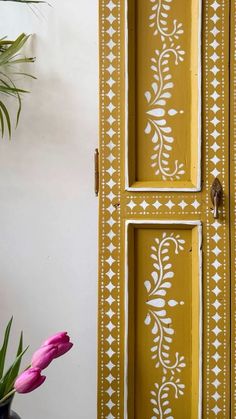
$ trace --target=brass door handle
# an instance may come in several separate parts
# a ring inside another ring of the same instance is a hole
[[[218,178],[214,178],[216,179],[214,180],[211,188],[211,200],[214,207],[214,218],[217,219],[219,218],[219,206],[221,205],[223,197],[223,189],[221,183]]]

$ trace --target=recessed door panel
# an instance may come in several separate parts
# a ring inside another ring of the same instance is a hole
[[[201,412],[199,408],[201,404],[201,294],[201,226],[192,224],[159,224],[154,221],[149,224],[128,224],[127,238],[128,258],[127,284],[126,295],[128,307],[126,321],[128,326],[127,335],[127,352],[129,356],[126,363],[127,381],[127,404],[125,408],[126,418],[131,419],[141,419],[149,417],[163,417],[172,416],[181,419],[185,417],[198,418]]]
[[[229,177],[229,130],[230,112],[229,65],[230,1],[198,0],[100,0],[100,112],[100,139],[99,280],[98,419],[229,419],[236,403],[230,404],[230,336],[231,319],[230,314],[230,237],[234,247],[233,230],[230,225],[236,202],[232,199],[230,215],[229,203],[235,164],[232,152],[231,172]],[[167,320],[165,349],[159,351],[160,339],[155,321],[160,324],[162,320]],[[216,195],[212,201],[212,185],[221,184],[223,192],[218,209],[214,208],[219,201]],[[166,246],[161,263],[158,253],[166,239]],[[168,284],[163,290],[158,282],[159,277]],[[170,372],[176,359],[180,369]],[[232,352],[235,348],[235,335],[232,336]],[[234,117],[231,111],[232,132],[234,125]],[[232,41],[232,58],[235,48]],[[199,231],[202,227],[202,244]],[[200,320],[201,308],[202,301],[202,324]],[[231,300],[235,305],[235,294]],[[176,168],[179,173],[171,174]]]
[[[128,123],[127,133],[128,161],[127,167],[128,173],[128,187],[146,189],[196,189],[200,188],[200,152],[201,130],[200,116],[201,108],[201,4],[200,0],[183,0],[179,2],[166,0],[138,1],[129,0],[127,4],[128,8],[128,43],[127,47],[128,57],[127,89],[128,101],[127,115]]]

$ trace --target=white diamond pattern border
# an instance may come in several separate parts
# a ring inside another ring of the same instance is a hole
[[[121,73],[120,62],[120,8],[124,5],[123,0],[101,0],[102,25],[101,44],[101,131],[102,135],[101,154],[102,183],[101,188],[101,225],[100,298],[99,302],[100,308],[100,346],[99,419],[123,419],[121,402],[124,396],[121,392],[122,385],[120,327],[120,229],[120,150],[120,77]],[[208,208],[206,233],[207,247],[206,270],[206,362],[205,373],[206,380],[204,393],[206,402],[205,411],[206,417],[227,418],[228,411],[227,400],[227,320],[227,272],[225,263],[227,248],[227,229],[224,221],[212,222],[212,213]],[[225,78],[225,68],[224,43],[225,35],[224,26],[225,22],[224,15],[227,5],[225,0],[205,0],[206,22],[205,37],[211,40],[206,50],[205,67],[207,84],[206,109],[206,189],[210,189],[211,183],[215,177],[220,176],[224,188],[226,176],[225,170],[226,166],[224,145],[226,112],[224,106]],[[127,213],[135,214],[136,208],[138,214],[158,213],[160,203],[166,213],[173,215],[173,210],[178,214],[190,213],[199,214],[201,210],[198,199],[187,198],[183,194],[178,205],[169,199],[160,202],[158,196],[152,202],[143,197],[142,201],[136,200],[136,196],[130,196],[126,203]],[[207,195],[206,207],[210,208],[211,204]]]
[[[227,282],[226,273],[226,226],[225,221],[219,221],[212,222],[212,213],[208,209],[207,214],[207,265],[206,269],[207,275],[207,363],[207,379],[206,383],[207,391],[207,400],[206,413],[208,418],[212,416],[223,418],[227,418],[226,390],[227,384],[227,349],[226,344],[227,334],[226,286]],[[224,28],[224,20],[225,2],[213,1],[206,1],[207,14],[206,25],[206,38],[211,39],[210,44],[205,57],[206,63],[206,90],[209,95],[206,101],[206,112],[207,120],[206,139],[207,147],[206,170],[206,180],[207,178],[206,190],[210,190],[211,184],[215,177],[221,176],[223,187],[225,189],[225,150],[224,146],[225,130],[225,114],[224,103],[225,81],[224,75],[225,71],[224,65],[225,61],[224,44],[225,35]],[[210,208],[209,196],[207,196],[207,208]],[[218,118],[220,111],[223,116]],[[225,211],[222,218],[225,219]],[[222,252],[219,247],[224,249]]]
[[[100,278],[101,286],[101,296],[100,300],[101,306],[100,339],[100,366],[101,370],[100,379],[100,419],[120,419],[120,413],[119,398],[120,390],[120,287],[119,255],[120,249],[119,244],[120,224],[119,209],[116,205],[120,192],[120,174],[117,182],[113,175],[120,171],[120,154],[119,150],[120,144],[120,116],[119,93],[120,89],[119,82],[120,50],[120,0],[108,1],[102,0],[102,8],[103,30],[101,44],[102,61],[101,68],[102,77],[101,94],[101,114],[105,115],[105,107],[109,114],[109,118],[102,118],[101,132],[102,136],[101,153],[101,159],[102,178],[107,180],[102,182],[101,198],[102,230],[101,234],[102,246]],[[109,306],[109,310],[105,311],[106,306]],[[109,257],[106,256],[109,251]]]

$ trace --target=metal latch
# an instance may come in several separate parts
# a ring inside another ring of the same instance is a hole
[[[211,189],[211,197],[212,203],[214,206],[214,218],[217,219],[219,218],[219,206],[221,205],[223,197],[223,189],[221,183],[218,178],[215,178],[215,179],[213,182]]]
[[[94,158],[94,183],[95,195],[98,196],[99,192],[99,153],[98,148],[95,149]]]

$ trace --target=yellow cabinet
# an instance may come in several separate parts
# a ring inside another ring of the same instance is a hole
[[[100,137],[99,160],[99,288],[98,355],[98,419],[224,419],[236,418],[236,388],[235,384],[236,356],[236,279],[235,275],[236,171],[236,86],[236,7],[233,1],[223,0],[100,0]]]

